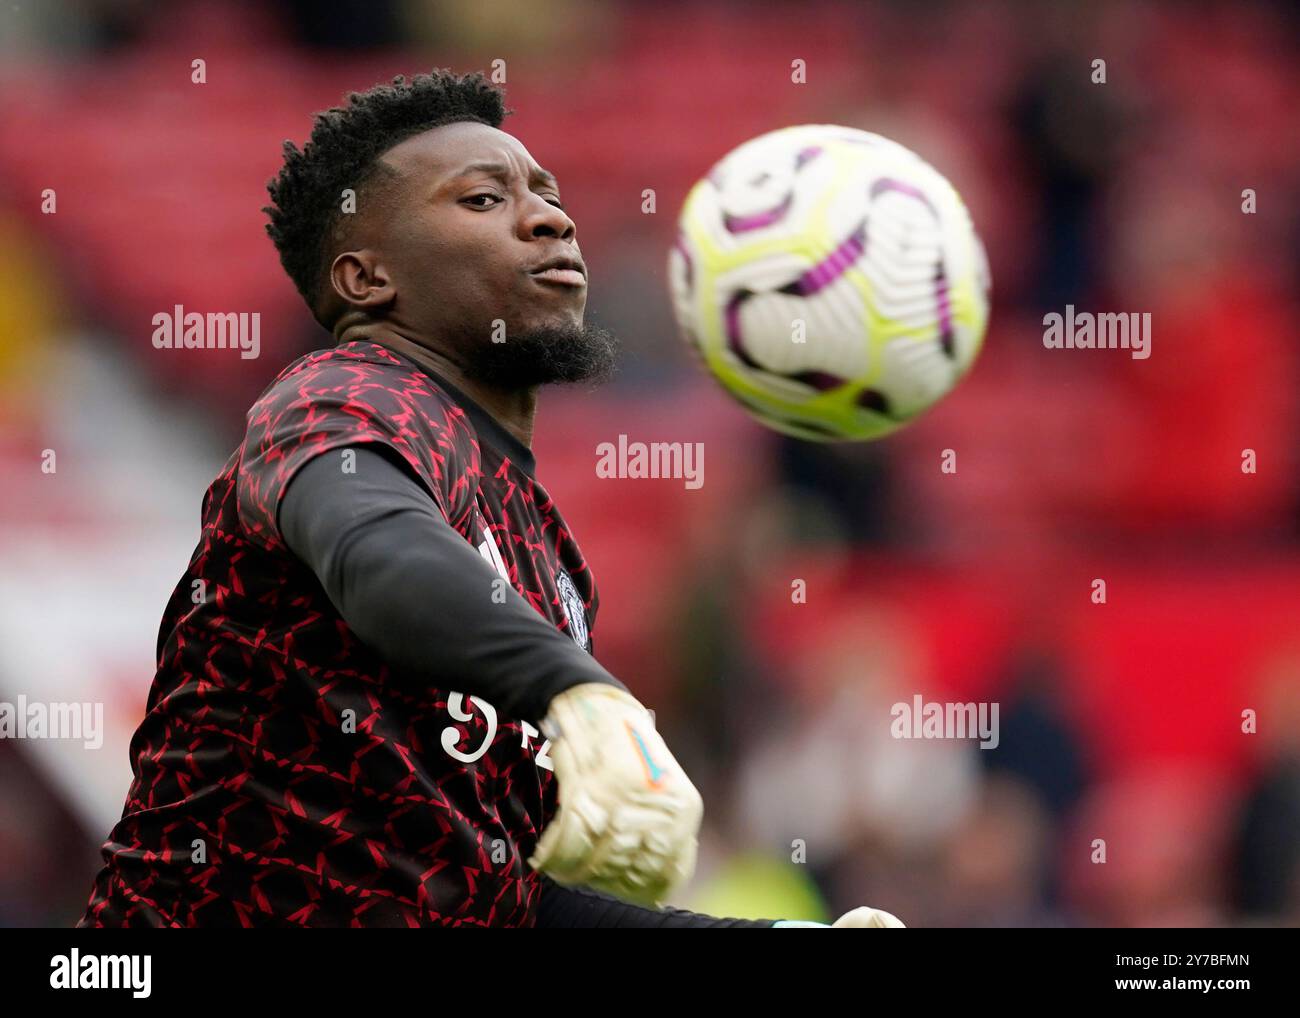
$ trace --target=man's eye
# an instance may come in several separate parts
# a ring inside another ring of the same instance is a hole
[[[484,204],[472,204],[471,207],[480,208],[487,208],[496,202],[502,200],[499,196],[492,193],[483,193],[466,197],[463,202],[468,204],[486,200]]]
[[[562,211],[566,210],[563,202],[552,196],[548,196],[545,200],[550,204]]]

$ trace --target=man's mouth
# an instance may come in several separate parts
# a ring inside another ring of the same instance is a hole
[[[532,277],[540,282],[552,283],[566,286],[581,287],[586,286],[586,279],[582,272],[571,268],[550,268],[541,270],[535,270],[529,273]]]
[[[569,287],[586,287],[585,267],[578,258],[568,255],[559,255],[540,262],[528,271],[529,275],[539,282]]]

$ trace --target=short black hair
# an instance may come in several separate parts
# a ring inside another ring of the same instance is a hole
[[[382,154],[408,138],[442,125],[473,120],[497,128],[511,111],[505,108],[503,91],[478,72],[458,76],[448,69],[438,69],[409,79],[399,75],[391,83],[348,95],[346,104],[316,114],[311,135],[301,151],[287,139],[283,146],[284,164],[277,176],[266,185],[273,204],[262,208],[270,220],[266,228],[279,253],[281,264],[316,317],[329,260],[326,245],[342,222],[342,191],[351,187],[359,196]]]

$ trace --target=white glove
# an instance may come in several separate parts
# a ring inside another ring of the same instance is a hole
[[[892,914],[885,911],[864,906],[852,910],[842,916],[832,924],[832,928],[905,928],[905,924]]]
[[[845,914],[828,927],[825,923],[797,920],[782,920],[774,923],[774,928],[905,928],[905,924],[892,914],[888,912],[863,906],[855,909]]]
[[[627,692],[605,683],[587,683],[570,688],[552,699],[540,729],[552,742],[550,753],[558,783],[559,808],[539,841],[530,864],[559,883],[586,885],[638,903],[656,904],[694,873],[703,805],[701,797],[654,728],[649,711]]]

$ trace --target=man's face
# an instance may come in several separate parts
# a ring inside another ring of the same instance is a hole
[[[461,122],[437,128],[403,141],[380,158],[396,176],[381,184],[386,201],[363,229],[363,243],[377,252],[397,294],[386,316],[418,335],[434,337],[469,359],[476,347],[530,333],[581,330],[586,300],[586,271],[575,239],[576,227],[561,208],[556,182],[512,135],[477,122]],[[563,265],[545,272],[542,267],[559,260]]]

